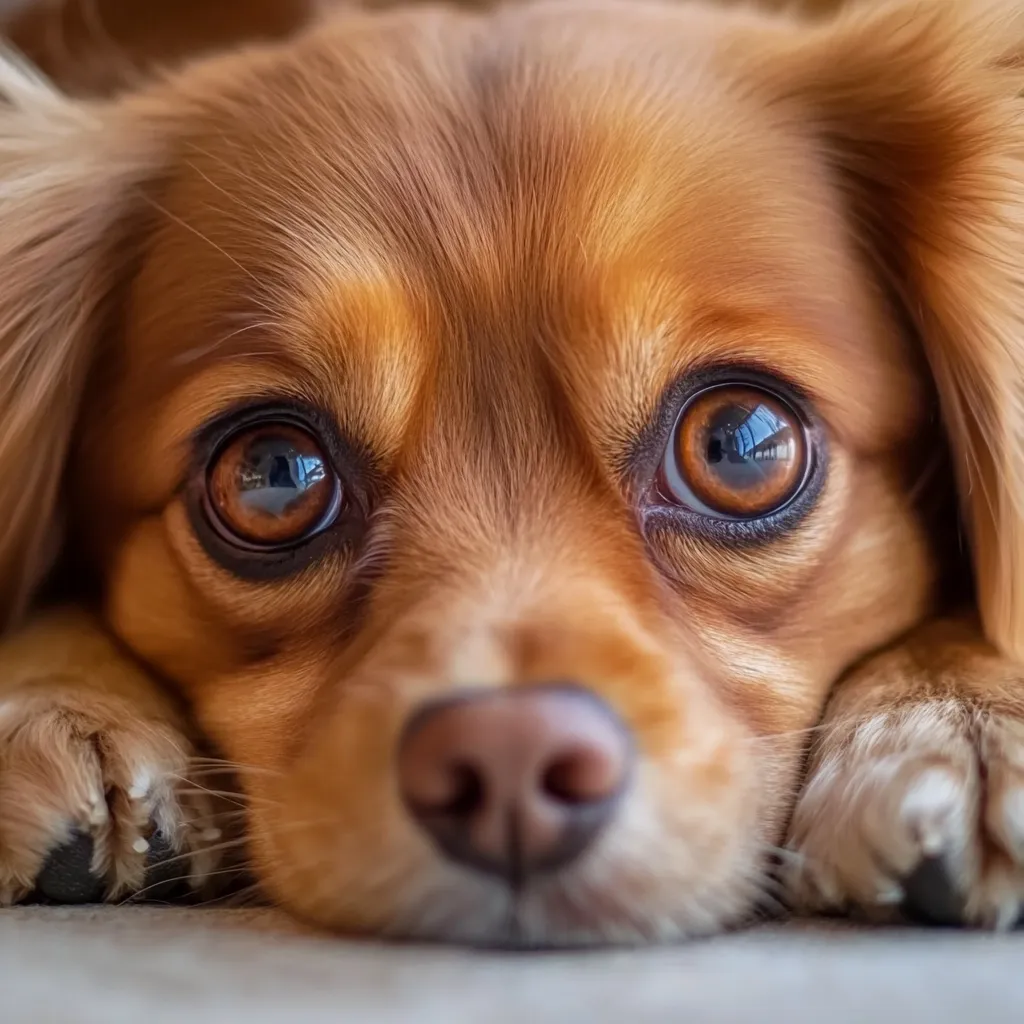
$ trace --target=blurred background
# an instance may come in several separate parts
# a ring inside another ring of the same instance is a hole
[[[211,0],[0,0],[0,29],[41,68],[73,92],[100,94],[125,84],[151,64],[172,64],[186,55],[219,48],[242,39],[276,39],[296,31],[321,12],[344,6],[379,8],[412,5],[422,0]],[[742,6],[820,13],[837,9],[845,0],[742,0]],[[484,0],[448,0],[451,6],[477,7],[494,5]],[[702,0],[738,4],[739,0]]]

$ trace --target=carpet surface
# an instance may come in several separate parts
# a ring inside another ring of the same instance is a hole
[[[767,927],[714,940],[646,951],[574,954],[514,954],[348,942],[307,932],[271,911],[80,907],[0,910],[0,1020],[5,1024],[200,1024],[211,1022],[317,1024],[321,1022],[483,1024],[594,1022],[708,1024],[758,1022],[794,1024],[899,1024],[971,1022],[1017,1024],[1024,1022],[1024,934],[997,936],[947,931],[863,930],[833,924],[795,924]]]

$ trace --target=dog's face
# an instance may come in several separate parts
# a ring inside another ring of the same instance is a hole
[[[970,255],[1000,202],[969,174],[996,173],[992,137],[1009,131],[1007,70],[985,26],[938,12],[817,29],[700,9],[550,6],[477,17],[423,11],[339,21],[282,48],[213,60],[147,93],[92,112],[75,130],[104,135],[136,209],[107,216],[116,269],[94,270],[109,287],[96,319],[104,336],[81,411],[70,476],[72,529],[103,574],[108,618],[123,641],[182,689],[203,732],[243,771],[255,871],[270,894],[300,915],[341,929],[477,941],[628,941],[706,932],[742,918],[763,894],[765,862],[782,835],[807,734],[842,669],[920,621],[934,604],[943,557],[933,526],[938,490],[925,486],[947,447],[985,469],[969,424],[958,433],[961,391],[999,380],[976,326],[1005,312],[982,304]],[[956,104],[927,90],[937,70],[966,79]],[[969,525],[984,556],[989,521],[975,513]],[[907,82],[893,82],[894,52],[906,55]],[[1001,576],[980,580],[997,598]]]

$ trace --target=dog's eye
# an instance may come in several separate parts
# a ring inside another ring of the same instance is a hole
[[[206,477],[206,502],[211,522],[226,539],[245,547],[267,550],[278,549],[301,542],[327,528],[336,518],[342,502],[340,482],[318,440],[306,430],[286,422],[270,422],[247,428],[229,437],[216,453],[208,467]]]
[[[709,387],[692,397],[681,410],[661,466],[658,485],[665,499],[703,515],[721,519],[744,520],[764,517],[781,509],[798,495],[808,475],[809,445],[801,417],[782,399],[763,388],[744,384],[726,384]]]

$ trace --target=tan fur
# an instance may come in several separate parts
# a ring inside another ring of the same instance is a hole
[[[16,616],[44,574],[58,510],[67,514],[69,546],[101,587],[103,627],[183,697],[201,735],[241,770],[254,871],[265,890],[297,915],[350,931],[481,941],[507,937],[508,893],[441,860],[396,799],[392,754],[404,721],[424,701],[458,688],[576,679],[607,700],[635,734],[642,766],[619,821],[569,874],[540,880],[516,902],[518,937],[529,942],[648,941],[713,931],[745,918],[766,889],[765,858],[785,837],[806,741],[838,679],[909,632],[911,640],[842,680],[812,755],[812,770],[791,839],[811,869],[793,883],[808,904],[891,901],[896,884],[849,868],[869,861],[858,820],[878,804],[839,794],[882,794],[892,807],[918,783],[947,779],[957,808],[990,810],[975,832],[957,818],[962,849],[999,848],[998,873],[961,861],[973,921],[1002,925],[1021,902],[1017,775],[982,793],[978,768],[1015,764],[1024,708],[1012,662],[1024,652],[1019,252],[1024,242],[1019,11],[1011,4],[954,0],[872,5],[828,21],[692,5],[582,2],[472,12],[413,8],[370,13],[342,10],[291,40],[214,56],[147,84],[84,83],[51,63],[69,87],[118,96],[67,100],[7,62],[0,120],[0,264],[0,359],[20,369],[0,393],[0,560],[4,607]],[[791,380],[810,397],[827,439],[828,477],[812,511],[786,535],[740,548],[644,524],[636,458],[665,390],[697,368],[750,361]],[[234,402],[282,393],[322,409],[369,458],[365,484],[374,508],[364,545],[336,548],[300,573],[268,583],[239,579],[205,553],[186,509],[195,431]],[[78,717],[94,708],[56,678],[44,632],[11,637],[11,655],[52,694],[42,706],[0,683],[0,703],[23,722],[62,706]],[[934,627],[960,556],[945,495],[956,489],[973,558],[980,626]],[[11,827],[0,804],[0,862],[15,896],[68,818],[51,815],[49,829]],[[69,733],[39,725],[48,763],[67,765],[81,731],[124,746],[101,716]],[[89,768],[42,776],[70,815]],[[83,671],[80,685],[104,694],[121,656],[109,648],[109,668]],[[17,806],[42,805],[39,775],[23,771]],[[881,763],[905,740],[913,743],[891,789]],[[119,720],[137,744],[151,710]],[[848,815],[853,846],[831,842],[839,814]],[[113,868],[112,891],[138,877]],[[132,668],[141,700],[150,685]]]

